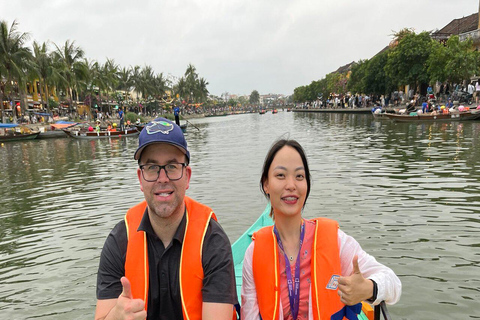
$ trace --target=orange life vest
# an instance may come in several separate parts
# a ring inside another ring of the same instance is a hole
[[[327,289],[331,280],[333,275],[341,275],[341,270],[338,243],[338,223],[333,220],[325,218],[317,218],[315,227],[314,240],[311,261],[311,290],[313,319],[330,319],[331,316],[345,306],[340,300],[336,290]],[[254,243],[253,259],[252,261],[253,275],[257,293],[257,301],[262,319],[268,319],[275,320],[279,318],[280,296],[280,284],[279,255],[277,241],[273,231],[273,226],[260,229],[253,235]]]
[[[202,294],[203,280],[204,276],[202,262],[202,250],[204,237],[211,218],[217,220],[215,215],[210,208],[185,196],[186,214],[186,225],[180,260],[180,270],[179,277],[182,308],[184,319],[202,319]],[[125,216],[125,222],[127,229],[128,242],[125,265],[125,275],[131,284],[133,298],[139,298],[144,300],[146,310],[148,299],[149,271],[146,233],[143,231],[137,231],[148,203],[144,201],[128,210]]]

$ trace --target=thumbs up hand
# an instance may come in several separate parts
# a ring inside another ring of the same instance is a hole
[[[350,305],[354,305],[360,302],[368,299],[373,296],[373,282],[370,280],[363,277],[358,264],[358,256],[354,256],[353,261],[353,274],[349,276],[345,277],[340,277],[338,281],[338,294],[340,297],[343,304]]]
[[[145,308],[145,302],[141,299],[133,299],[130,282],[126,277],[122,277],[121,280],[123,290],[117,300],[114,312],[114,319],[130,319],[141,320],[146,319],[147,314]]]

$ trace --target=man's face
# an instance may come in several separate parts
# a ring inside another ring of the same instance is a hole
[[[172,181],[168,178],[164,169],[161,170],[158,179],[152,182],[146,181],[143,177],[141,169],[137,169],[137,173],[141,189],[147,202],[149,209],[149,214],[151,219],[156,219],[160,218],[165,219],[182,216],[184,212],[184,202],[185,192],[189,187],[189,183],[191,175],[191,168],[188,166],[183,169],[183,176],[178,180]],[[151,164],[160,165],[164,165],[172,163],[186,163],[186,155],[176,147],[172,145],[163,143],[156,143],[146,147],[141,154],[140,165]]]

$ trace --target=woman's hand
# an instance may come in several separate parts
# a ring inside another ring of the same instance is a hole
[[[347,305],[354,305],[362,301],[369,299],[373,296],[373,290],[374,286],[372,281],[363,277],[358,265],[358,256],[355,255],[353,259],[353,275],[346,277],[340,277],[338,281],[339,284],[337,292],[341,299],[341,302]]]

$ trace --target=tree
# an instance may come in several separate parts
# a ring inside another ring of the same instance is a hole
[[[82,60],[84,56],[84,51],[80,47],[76,46],[74,41],[67,40],[62,48],[59,47],[55,44],[57,50],[54,53],[55,57],[62,67],[63,86],[66,91],[69,107],[71,107],[74,96],[74,91],[77,95],[81,80],[84,80],[88,71]]]
[[[363,92],[380,95],[385,95],[392,91],[394,87],[392,79],[386,74],[385,70],[385,66],[388,60],[388,51],[385,51],[378,54],[369,60],[367,65],[364,79],[364,83],[365,87]]]
[[[403,85],[414,85],[415,87],[423,83],[427,83],[430,79],[427,62],[429,58],[433,41],[427,32],[421,32],[420,34],[416,34],[413,32],[405,32],[398,42],[398,45],[391,49],[388,54],[388,60],[385,66],[386,75],[390,77],[393,81],[394,85],[398,86]]]
[[[369,60],[361,60],[352,66],[350,78],[347,85],[348,90],[354,93],[361,93],[366,92],[366,85],[365,81],[367,74],[367,69]]]
[[[25,90],[26,78],[25,74],[29,63],[32,57],[30,49],[24,46],[29,37],[28,33],[21,33],[17,31],[17,22],[14,21],[9,28],[6,21],[0,21],[0,80],[2,76],[6,78],[6,82],[0,85],[4,89],[0,90],[1,118],[3,123],[4,110],[3,101],[3,97],[7,96],[9,101],[13,102],[13,89],[12,82],[15,81],[17,83],[19,91]],[[15,111],[14,114],[14,120],[16,120]],[[23,106],[24,110],[27,106]]]
[[[33,71],[35,75],[38,79],[40,84],[40,92],[41,102],[46,108],[49,113],[50,111],[50,105],[49,101],[50,96],[49,92],[50,92],[49,86],[54,86],[55,82],[60,80],[62,77],[58,68],[55,64],[50,53],[48,51],[48,45],[44,41],[41,45],[34,41],[33,46],[33,52],[32,65]]]
[[[470,38],[466,41],[460,42],[458,36],[454,35],[448,39],[445,46],[439,43],[435,42],[432,49],[432,53],[429,58],[428,63],[428,68],[432,81],[438,81],[442,82],[447,81],[455,83],[459,83],[470,78],[472,76],[478,72],[479,66],[480,53],[473,49],[472,41]]]
[[[251,104],[258,104],[260,100],[260,96],[258,91],[257,90],[253,90],[251,94],[250,93],[249,102]]]

